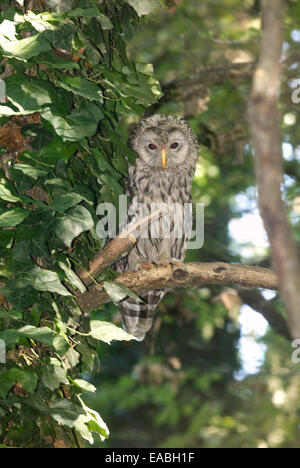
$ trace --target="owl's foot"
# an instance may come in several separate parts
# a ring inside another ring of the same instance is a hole
[[[151,263],[141,263],[141,268],[150,269],[154,268],[154,265]]]
[[[141,260],[136,263],[135,271],[138,271],[142,269],[150,269],[154,268],[154,265],[151,263],[144,261]]]
[[[156,261],[152,263],[156,264],[158,266],[166,266],[170,265],[174,268],[180,269],[184,269],[185,271],[185,266],[183,262],[181,260],[174,258],[170,257],[166,254],[164,254]]]
[[[185,265],[180,259],[172,258],[171,257],[171,261],[170,264],[174,267],[181,269],[186,269]]]

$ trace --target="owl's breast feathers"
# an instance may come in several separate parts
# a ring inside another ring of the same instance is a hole
[[[136,167],[132,167],[130,177],[127,182],[127,186],[128,194],[132,197],[136,197],[141,203],[147,201],[151,203],[163,202],[186,203],[191,201],[191,184],[193,175],[185,173],[177,173],[160,170],[150,172],[142,167],[141,168],[137,165]]]

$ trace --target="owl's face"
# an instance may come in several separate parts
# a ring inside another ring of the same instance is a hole
[[[179,118],[175,116],[166,116],[156,115],[142,121],[131,140],[131,146],[137,153],[139,157],[139,163],[148,169],[170,172],[177,172],[184,169],[189,166],[189,160],[195,152],[194,143],[191,137],[191,129],[186,127],[188,125]]]

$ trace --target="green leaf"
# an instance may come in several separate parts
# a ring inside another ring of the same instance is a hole
[[[13,166],[15,170],[19,170],[24,174],[36,180],[40,177],[47,175],[50,171],[50,168],[46,167],[39,166],[35,166],[28,164],[20,163],[18,163]]]
[[[72,368],[77,366],[79,364],[80,358],[80,354],[73,348],[69,348],[68,352],[66,353],[67,361],[68,361],[66,364],[68,368]]]
[[[90,325],[91,329],[90,334],[93,338],[97,339],[109,344],[114,340],[121,341],[128,341],[136,338],[123,330],[123,329],[109,322],[97,320],[91,320]]]
[[[15,236],[15,231],[13,230],[8,229],[0,231],[0,247],[9,248],[11,247]]]
[[[12,185],[9,189],[8,183],[6,180],[3,184],[3,182],[0,182],[0,198],[6,201],[13,202],[17,202],[21,201],[20,197],[18,196],[17,195],[15,191],[13,186]]]
[[[96,18],[100,23],[103,30],[112,29],[113,27],[113,25],[110,19],[105,15],[101,13],[97,13],[99,14],[96,17]]]
[[[52,202],[49,206],[49,208],[64,214],[65,211],[81,202],[83,198],[80,194],[76,193],[69,193],[61,196]]]
[[[145,15],[150,13],[151,12],[156,8],[162,6],[160,0],[126,0],[135,10],[139,16]]]
[[[35,327],[30,325],[26,325],[18,330],[19,334],[28,338],[34,339],[48,345],[52,345],[55,334],[54,331],[47,327]]]
[[[12,57],[21,60],[26,61],[31,58],[43,52],[47,51],[51,49],[50,43],[39,33],[34,36],[29,37],[24,39],[11,41],[7,40],[4,36],[0,34],[0,52],[5,56]]]
[[[74,425],[78,417],[84,413],[83,409],[77,405],[66,399],[59,400],[52,400],[49,404],[49,413],[53,419],[62,424],[70,427],[74,427]]]
[[[75,94],[77,94],[87,99],[93,100],[97,101],[101,103],[103,102],[102,92],[99,86],[83,77],[77,77],[60,74],[57,83],[63,88]]]
[[[59,261],[58,264],[61,269],[65,272],[67,278],[72,285],[73,286],[80,290],[80,292],[84,293],[86,290],[86,288],[82,281],[80,279],[72,269],[63,262],[65,261]]]
[[[53,113],[54,111],[49,108],[43,111],[42,116],[45,119],[49,121],[54,128],[57,134],[65,140],[76,141],[86,137],[93,136],[96,132],[99,120],[103,118],[104,116],[100,108],[96,104],[89,102],[76,111],[65,117]]]
[[[72,18],[75,17],[94,17],[98,15],[99,13],[99,9],[96,7],[92,7],[88,8],[76,8],[72,10],[67,13],[67,16]]]
[[[78,148],[78,145],[75,143],[63,142],[60,137],[55,137],[39,154],[35,160],[51,166],[55,166],[60,159],[66,162],[69,160],[70,156],[72,156]]]
[[[79,395],[77,395],[78,398],[87,417],[87,425],[91,431],[97,432],[99,435],[101,441],[104,441],[106,437],[107,439],[109,436],[109,430],[107,426],[99,414],[99,413],[88,407],[83,401]]]
[[[103,286],[106,291],[113,301],[118,302],[129,296],[133,298],[139,302],[143,302],[143,300],[135,293],[129,289],[129,288],[122,284],[110,281],[104,281],[104,282]]]
[[[80,68],[79,64],[71,60],[64,60],[53,56],[53,60],[52,58],[51,61],[47,60],[36,59],[36,63],[39,64],[46,65],[51,68],[57,69],[61,69],[71,71],[75,69],[76,70],[80,70]]]
[[[42,368],[42,381],[44,385],[52,391],[58,388],[62,384],[69,384],[66,370],[63,368],[58,360],[54,358],[51,359],[51,364],[48,364]]]
[[[46,81],[33,78],[30,82],[28,78],[25,74],[19,73],[14,73],[5,79],[7,97],[12,104],[17,107],[20,112],[27,111],[35,112],[41,110],[43,106],[51,103],[56,100],[56,96],[55,87],[50,83]]]
[[[30,271],[24,275],[23,286],[30,286],[35,289],[39,291],[46,291],[55,292],[63,296],[69,296],[73,295],[61,284],[58,274],[56,272],[49,270],[40,268],[39,266],[35,266],[34,268],[30,269]]]
[[[19,369],[17,368],[11,368],[8,373],[10,378],[15,382],[19,382],[25,390],[26,390],[31,393],[35,391],[37,385],[38,379],[36,373],[30,370]]]
[[[25,210],[21,208],[15,208],[5,212],[0,215],[0,227],[11,227],[15,226],[19,224],[30,215],[30,211]]]
[[[18,330],[12,329],[6,329],[8,330],[0,331],[0,339],[4,341],[6,344],[8,346],[12,344],[16,343],[20,336],[20,334]]]
[[[15,367],[9,370],[9,371],[4,373],[0,375],[0,397],[5,398],[8,392],[15,383],[18,382],[21,384],[24,389],[31,393],[34,392],[37,385],[37,380],[38,382],[37,376],[33,371],[29,370],[20,369]]]
[[[85,231],[90,230],[94,227],[94,222],[92,217],[89,211],[85,207],[81,206],[77,206],[69,211],[65,216],[59,219],[57,226],[55,231],[57,236],[68,246],[71,246],[73,239]]]
[[[23,315],[23,312],[15,309],[16,308],[14,308],[7,310],[1,307],[0,308],[0,318],[11,318],[17,320],[21,320]]]
[[[15,445],[20,446],[28,444],[28,441],[33,439],[36,434],[38,430],[37,424],[33,421],[25,421],[21,424],[12,425],[8,430],[7,437],[14,442]]]
[[[115,179],[119,179],[120,175],[114,168],[107,160],[105,156],[102,154],[98,148],[92,148],[91,151],[94,157],[101,172],[107,172],[111,173],[114,177]]]
[[[90,392],[94,392],[97,390],[95,386],[88,382],[84,380],[80,379],[74,379],[76,380],[72,380],[77,387],[84,391]]]
[[[124,193],[124,189],[123,188],[115,179],[115,177],[110,174],[106,173],[102,173],[100,176],[100,179],[102,183],[106,185],[117,195],[123,194]]]

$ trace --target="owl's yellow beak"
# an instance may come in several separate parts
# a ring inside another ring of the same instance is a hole
[[[166,149],[162,149],[161,151],[162,161],[163,168],[165,168],[166,164]]]

